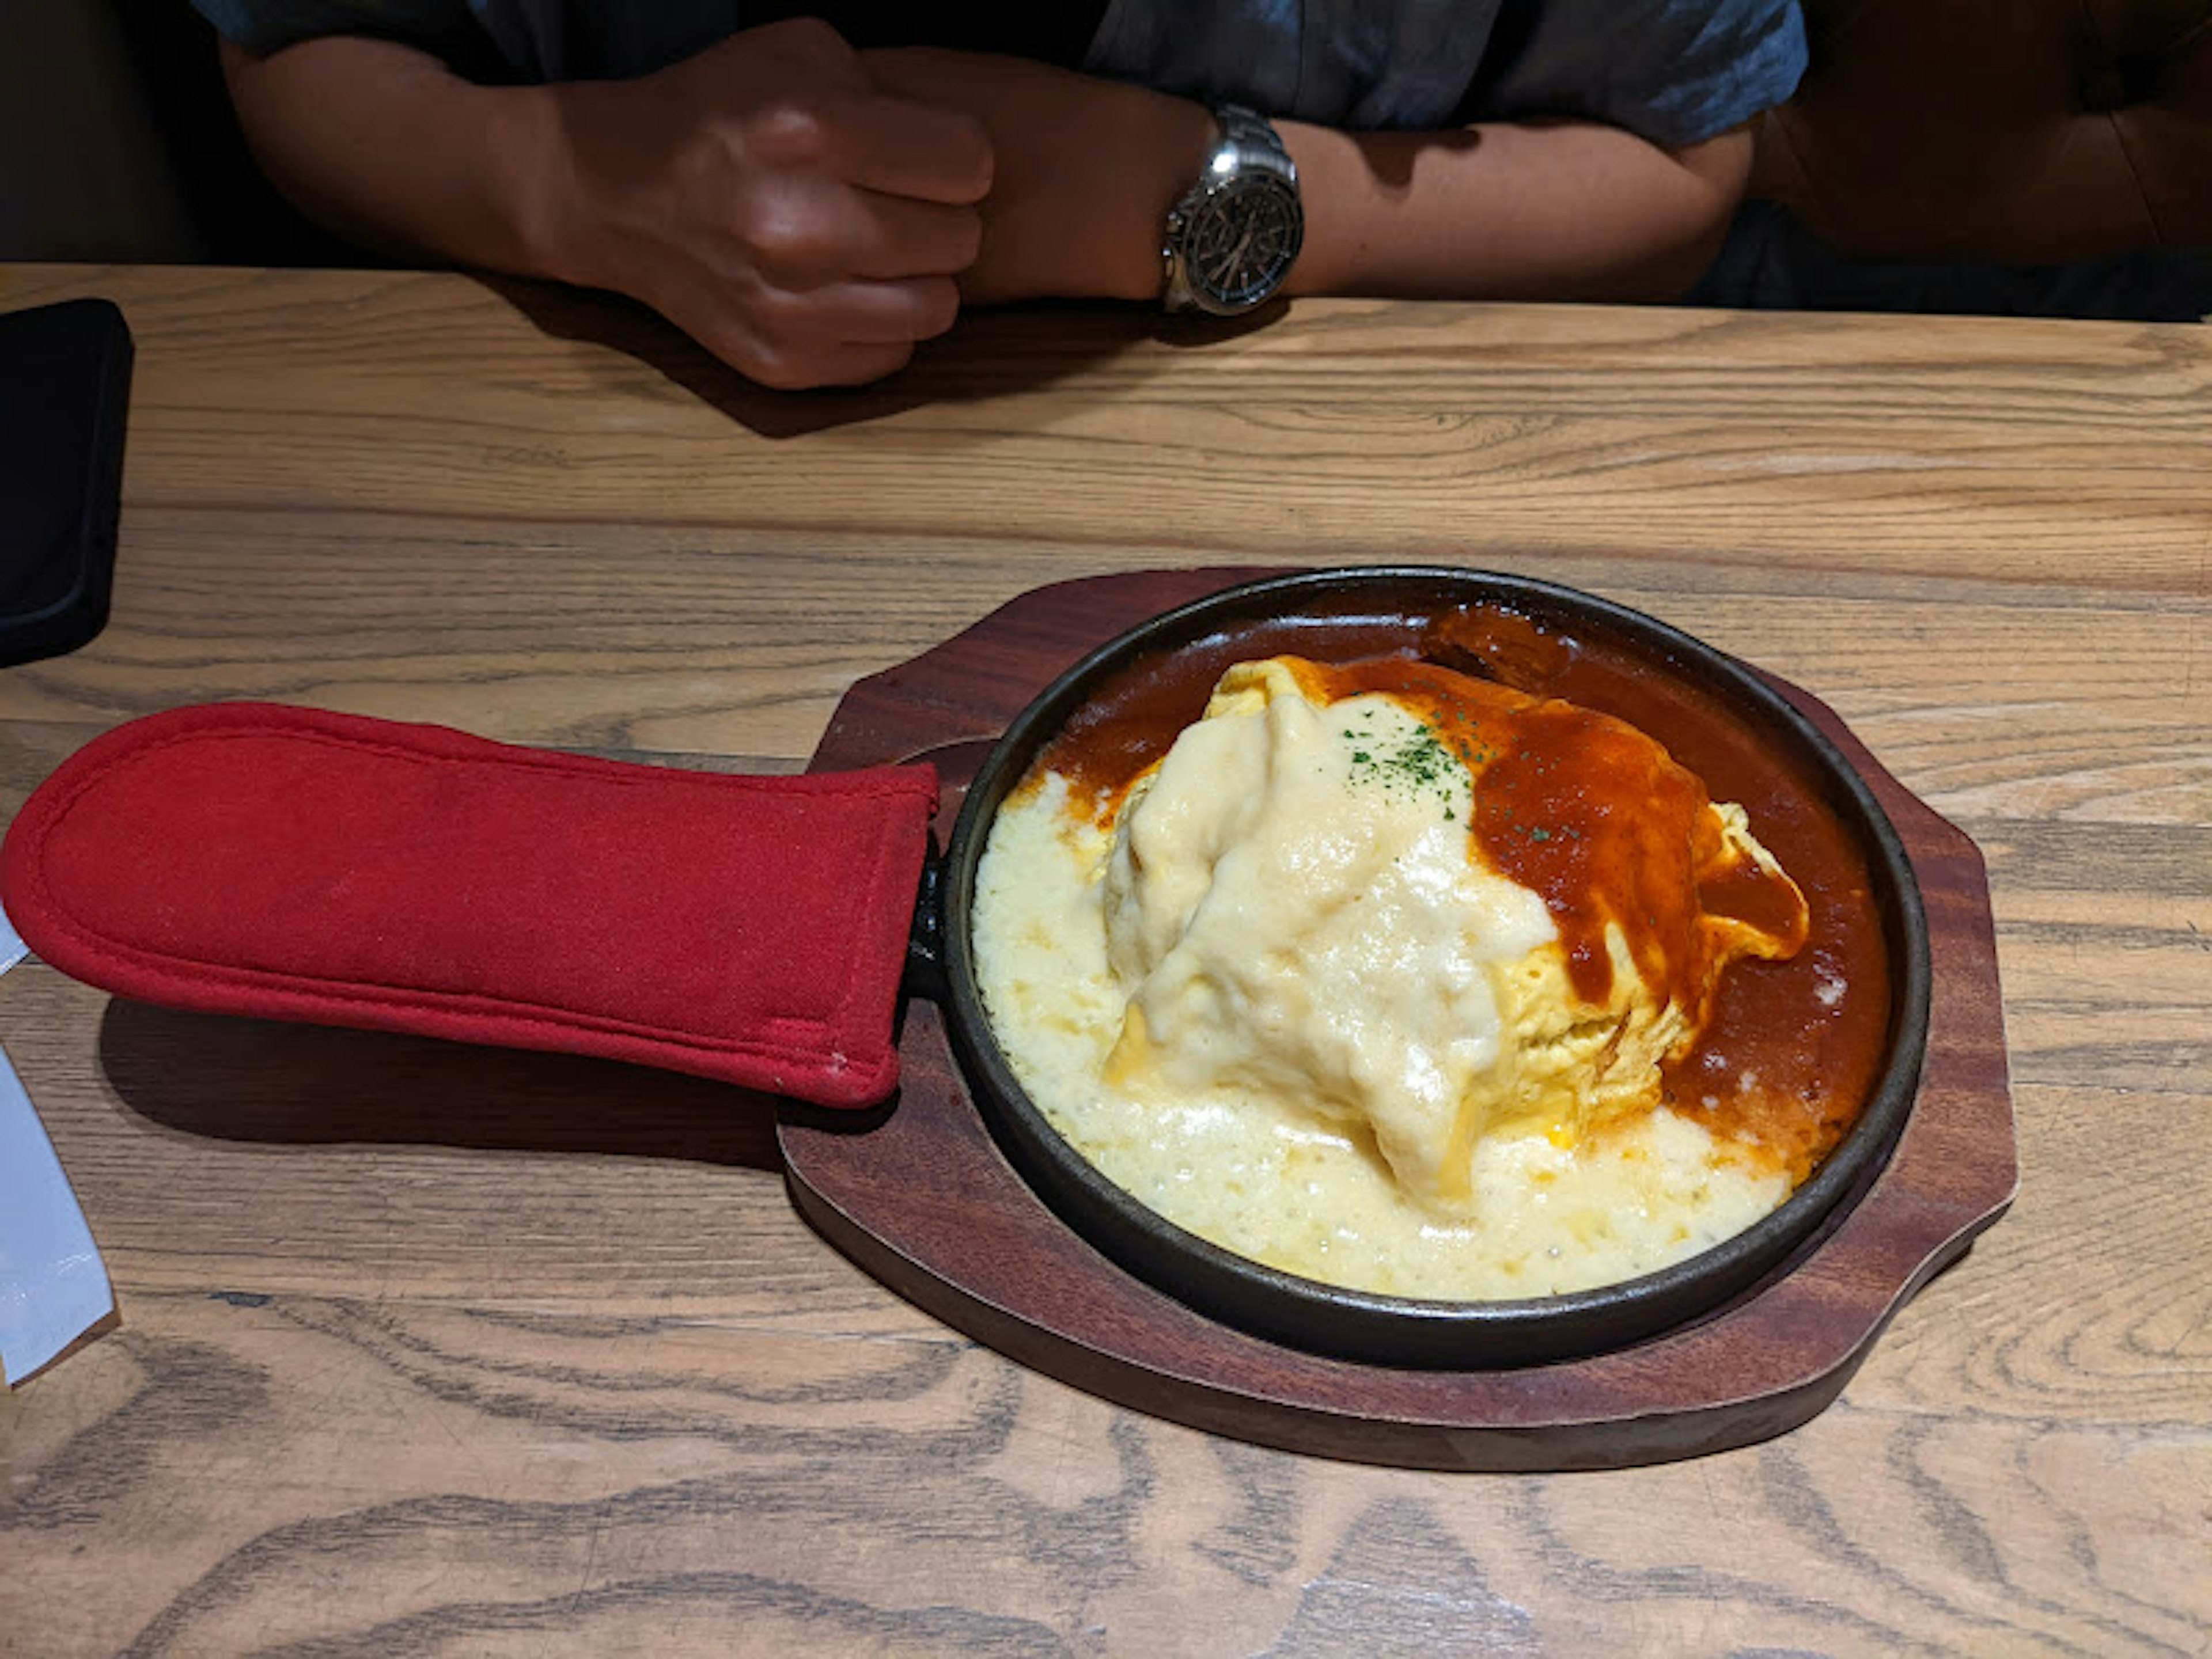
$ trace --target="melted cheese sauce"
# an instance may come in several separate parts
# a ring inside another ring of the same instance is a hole
[[[1559,756],[1589,752],[1637,799],[1683,789],[1676,824],[1714,817],[1698,785],[1620,722],[1402,662],[1381,670],[1297,669],[1299,698],[1273,687],[1274,716],[1310,723],[1255,758],[1199,725],[1157,770],[1110,789],[1046,767],[1000,807],[980,871],[973,930],[982,990],[1003,1051],[1041,1111],[1105,1176],[1172,1221],[1237,1253],[1299,1275],[1385,1294],[1454,1300],[1521,1298],[1618,1282],[1698,1253],[1769,1213],[1795,1184],[1788,1164],[1754,1138],[1727,1139],[1660,1101],[1659,1060],[1684,1021],[1710,1006],[1716,944],[1786,957],[1803,940],[1804,910],[1774,920],[1776,876],[1721,856],[1730,827],[1676,836],[1675,868],[1646,871],[1649,814],[1567,816]],[[1555,1076],[1455,1121],[1450,1103],[1494,1066],[1502,1047],[1558,1059]],[[1559,1106],[1625,1048],[1635,1098]],[[1374,1028],[1422,1000],[1407,1030],[1433,1027],[1436,1042],[1361,1046]],[[1420,908],[1440,896],[1483,917],[1471,945]],[[1346,911],[1372,903],[1397,929],[1332,937]],[[1650,915],[1628,928],[1589,901],[1607,870],[1610,894]],[[1140,804],[1165,826],[1115,838],[1114,820]],[[1509,716],[1516,743],[1483,744],[1482,715]],[[1255,805],[1310,832],[1268,842]],[[1345,828],[1347,787],[1368,785],[1358,828]],[[1290,951],[1253,918],[1286,910]],[[1697,903],[1703,877],[1747,902]],[[1541,801],[1543,835],[1520,814]]]

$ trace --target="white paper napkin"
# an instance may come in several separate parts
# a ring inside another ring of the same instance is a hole
[[[19,1383],[48,1364],[113,1309],[112,1294],[101,1259],[44,1128],[5,1052],[0,1050],[0,1382]],[[0,974],[13,967],[27,953],[25,945],[0,912]]]

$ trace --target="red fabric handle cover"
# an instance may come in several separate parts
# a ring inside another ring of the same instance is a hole
[[[498,744],[450,730],[265,704],[191,707],[132,721],[85,746],[34,792],[0,846],[0,900],[27,943],[59,970],[119,995],[185,1009],[410,1032],[471,1042],[592,1054],[660,1066],[842,1107],[880,1101],[897,1080],[892,1021],[938,785],[927,765],[785,778],[718,775],[623,763]]]

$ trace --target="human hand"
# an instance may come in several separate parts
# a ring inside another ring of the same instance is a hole
[[[971,114],[878,88],[851,48],[825,24],[801,18],[739,33],[697,56],[635,81],[572,83],[557,90],[565,174],[548,194],[556,268],[572,281],[626,293],[647,303],[747,376],[778,389],[863,382],[890,374],[908,362],[917,343],[950,329],[960,304],[954,277],[974,264],[982,237],[978,205],[992,185],[994,154],[983,125]]]
[[[993,185],[982,205],[983,234],[978,258],[958,276],[962,298],[970,305],[1043,297],[1152,300],[1163,289],[1162,235],[1167,211],[1196,173],[1215,131],[1212,115],[1199,104],[1147,89],[1012,58],[927,48],[872,50],[860,55],[869,76],[886,93],[973,116],[989,135],[995,158]]]

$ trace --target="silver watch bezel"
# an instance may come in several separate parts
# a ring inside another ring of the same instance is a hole
[[[1279,292],[1303,246],[1304,217],[1296,167],[1269,121],[1242,106],[1224,105],[1214,111],[1220,137],[1197,179],[1170,210],[1164,229],[1164,305],[1170,312],[1198,311],[1218,316],[1242,315],[1267,302]],[[1279,244],[1267,252],[1263,267],[1250,279],[1232,284],[1221,282],[1194,258],[1194,240],[1227,214],[1252,215],[1255,210],[1283,229]]]

